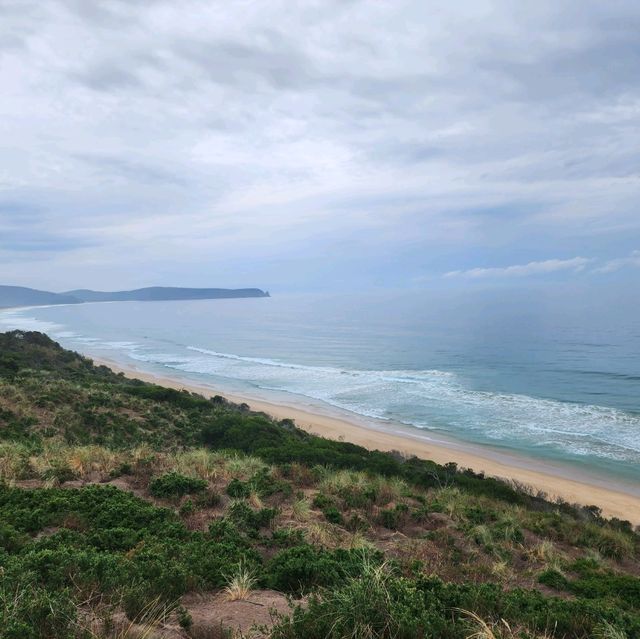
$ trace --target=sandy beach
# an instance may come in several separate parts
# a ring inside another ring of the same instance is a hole
[[[128,367],[107,359],[94,357],[93,360],[127,376],[172,388],[189,390],[206,396],[221,395],[231,402],[248,404],[252,410],[266,413],[276,419],[293,419],[297,426],[309,432],[323,437],[351,442],[373,450],[396,451],[441,463],[455,462],[460,466],[492,476],[523,483],[547,494],[550,499],[561,498],[569,502],[600,507],[605,515],[631,521],[640,526],[640,487],[622,484],[618,486],[607,480],[577,475],[570,469],[533,459],[469,444],[435,439],[415,428],[383,424],[344,412],[338,415],[288,404],[272,403],[264,400],[218,391],[210,387],[143,371],[132,366]]]

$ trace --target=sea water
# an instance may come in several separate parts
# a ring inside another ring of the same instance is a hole
[[[347,294],[274,295],[270,298],[165,302],[119,302],[17,309],[0,312],[0,331],[15,328],[42,330],[71,350],[106,358],[150,372],[177,376],[229,392],[349,411],[361,417],[398,423],[464,442],[506,450],[637,484],[640,480],[640,314],[631,301],[624,308],[580,293],[506,290],[465,293],[412,291]]]

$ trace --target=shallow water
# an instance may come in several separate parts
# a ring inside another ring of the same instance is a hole
[[[542,292],[496,291],[467,294],[412,292],[347,295],[285,295],[257,299],[178,302],[124,302],[11,310],[0,313],[0,327],[43,330],[67,347],[165,374],[176,373],[224,390],[269,397],[269,393],[290,394],[380,419],[397,421],[465,441],[513,450],[543,459],[559,461],[605,475],[640,482],[640,322],[633,306],[613,309],[591,296]]]

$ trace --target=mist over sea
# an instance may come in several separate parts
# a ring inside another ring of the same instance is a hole
[[[635,483],[640,479],[640,314],[632,299],[624,308],[585,292],[496,290],[463,294],[452,292],[385,292],[351,295],[277,295],[270,298],[176,302],[122,302],[16,309],[0,312],[0,331],[16,328],[44,331],[68,348],[165,375],[175,375],[219,389],[269,399],[334,407],[368,417],[397,422],[462,441],[509,450]]]

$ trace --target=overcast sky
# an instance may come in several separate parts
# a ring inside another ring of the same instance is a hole
[[[197,286],[257,286],[277,291],[327,288],[441,286],[506,281],[640,281],[640,3],[636,0],[512,1],[330,1],[0,0],[0,282],[56,290],[79,287],[120,288],[157,284]]]

